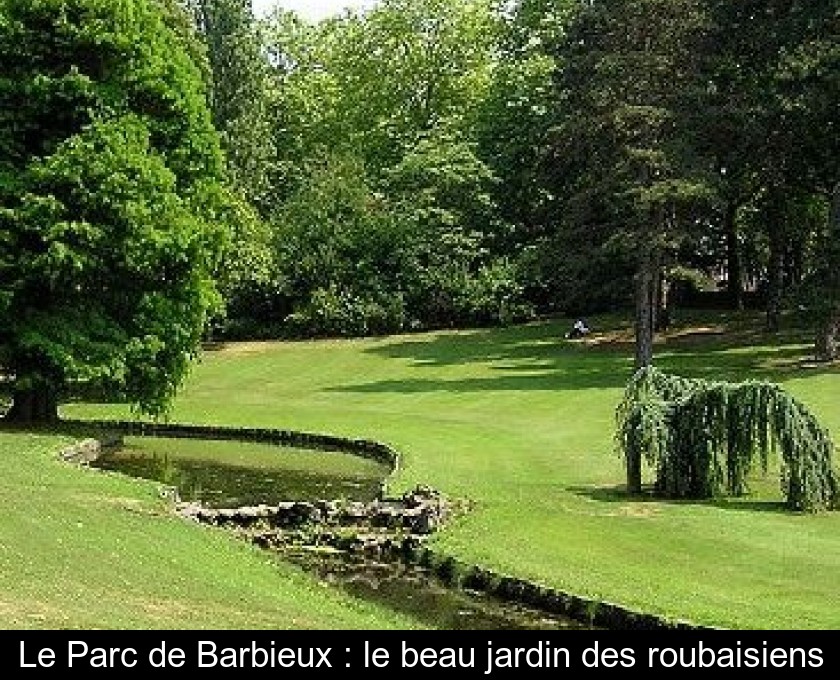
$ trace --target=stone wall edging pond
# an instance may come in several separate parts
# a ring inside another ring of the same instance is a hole
[[[333,435],[269,428],[235,427],[194,424],[156,423],[137,421],[75,420],[62,420],[63,424],[71,428],[90,429],[106,432],[116,432],[124,436],[205,439],[219,441],[232,441],[264,443],[329,452],[339,452],[348,453],[382,462],[391,466],[393,474],[399,467],[399,453],[387,445],[373,440],[345,438]]]
[[[478,565],[468,563],[425,546],[409,537],[404,539],[385,539],[378,547],[378,555],[429,569],[450,586],[471,589],[512,602],[541,609],[601,628],[625,630],[715,630],[708,627],[635,610],[622,605],[546,587],[524,579],[505,575]],[[80,441],[64,449],[60,454],[63,459],[79,463],[92,463],[106,448],[120,446],[122,436],[181,438],[267,443],[283,446],[353,454],[387,464],[391,470],[389,477],[400,468],[400,454],[388,445],[373,440],[345,438],[337,436],[280,429],[123,421],[103,421],[63,420],[62,424],[71,429],[98,433],[97,438]],[[349,550],[353,547],[355,538],[336,534],[332,539],[335,547]]]

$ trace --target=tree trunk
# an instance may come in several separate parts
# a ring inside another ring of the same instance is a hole
[[[659,273],[655,254],[651,248],[642,253],[639,269],[636,276],[636,307],[635,330],[635,366],[637,370],[652,364],[656,305],[658,294]]]
[[[804,276],[804,263],[805,257],[803,241],[791,239],[786,252],[784,269],[785,275],[785,287],[789,287],[794,288],[801,284]]]
[[[785,245],[780,223],[780,217],[776,206],[771,206],[770,210],[768,227],[769,247],[768,276],[768,283],[766,307],[766,330],[773,333],[779,332],[784,281]]]
[[[660,275],[657,255],[652,247],[643,249],[636,277],[635,364],[637,370],[651,365],[653,356],[653,346],[655,323],[655,317]],[[639,494],[642,489],[642,463],[641,456],[626,456],[627,491],[631,494]]]
[[[818,326],[815,341],[815,352],[817,360],[826,361],[833,361],[840,356],[840,302],[836,302],[828,311],[826,316]],[[829,232],[835,242],[840,238],[840,184],[837,184],[834,189],[832,200],[829,228]],[[827,295],[839,295],[840,291],[832,290]],[[840,266],[840,263],[832,263],[836,266]]]
[[[821,323],[818,328],[815,344],[815,351],[817,360],[822,361],[835,361],[840,355],[840,306],[835,306],[833,311],[826,320]]]
[[[626,458],[627,492],[635,495],[640,494],[642,490],[642,461],[640,456],[632,456],[628,455]]]
[[[724,226],[726,237],[727,259],[727,293],[730,304],[733,309],[740,310],[744,308],[743,279],[740,244],[738,237],[736,220],[737,206],[734,201],[727,204],[724,216]]]
[[[14,390],[13,395],[12,406],[4,418],[8,422],[23,424],[42,423],[49,423],[58,421],[58,403],[55,393],[46,386],[40,386],[35,388]]]

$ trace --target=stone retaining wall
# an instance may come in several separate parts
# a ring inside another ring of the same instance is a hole
[[[263,443],[329,452],[344,452],[371,459],[389,465],[394,472],[399,466],[399,453],[385,444],[371,440],[345,438],[337,436],[288,430],[264,428],[230,427],[190,424],[156,423],[133,421],[103,421],[63,420],[61,424],[73,428],[91,428],[105,432],[117,432],[125,436],[173,438],[186,438]]]
[[[509,576],[441,554],[427,547],[412,547],[410,543],[403,547],[402,559],[408,563],[428,568],[450,585],[479,591],[512,602],[522,604],[589,624],[593,627],[618,630],[713,630],[689,622],[671,619],[630,609],[621,605],[601,600],[581,596],[539,585],[526,580]]]

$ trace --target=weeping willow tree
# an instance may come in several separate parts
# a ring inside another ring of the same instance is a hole
[[[832,464],[833,443],[828,432],[808,409],[778,386],[767,382],[732,383],[687,379],[667,374],[648,366],[634,375],[617,410],[617,444],[627,463],[629,485],[631,472],[644,460],[656,471],[655,492],[670,498],[708,498],[727,494],[739,496],[747,492],[747,477],[757,466],[766,473],[771,456],[781,455],[781,490],[790,509],[812,511],[840,506],[840,485]]]

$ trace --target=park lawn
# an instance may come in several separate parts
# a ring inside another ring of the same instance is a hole
[[[840,513],[802,515],[781,509],[775,479],[759,481],[754,496],[738,501],[678,502],[625,497],[622,466],[613,449],[613,412],[633,366],[628,330],[617,325],[582,342],[561,339],[566,323],[537,323],[510,329],[448,332],[365,340],[235,344],[207,353],[178,399],[171,418],[181,422],[283,427],[378,439],[396,446],[404,455],[403,467],[391,486],[396,492],[421,482],[474,502],[473,510],[435,537],[437,547],[462,559],[552,586],[678,619],[714,626],[760,628],[840,628]],[[727,379],[766,378],[777,380],[810,405],[840,441],[840,376],[836,369],[810,368],[801,362],[808,355],[807,339],[794,334],[770,339],[757,331],[757,319],[708,314],[672,331],[657,347],[657,366],[687,375]],[[126,415],[120,406],[74,406],[65,410],[72,415]],[[609,321],[596,320],[596,330]]]
[[[59,460],[55,454],[72,440],[58,436],[1,431],[0,454],[4,462],[0,486],[0,628],[96,629],[101,628],[327,629],[336,628],[404,628],[417,624],[390,611],[341,594],[248,544],[234,540],[224,531],[200,526],[174,516],[169,505],[160,497],[158,484],[111,473],[77,467]]]

